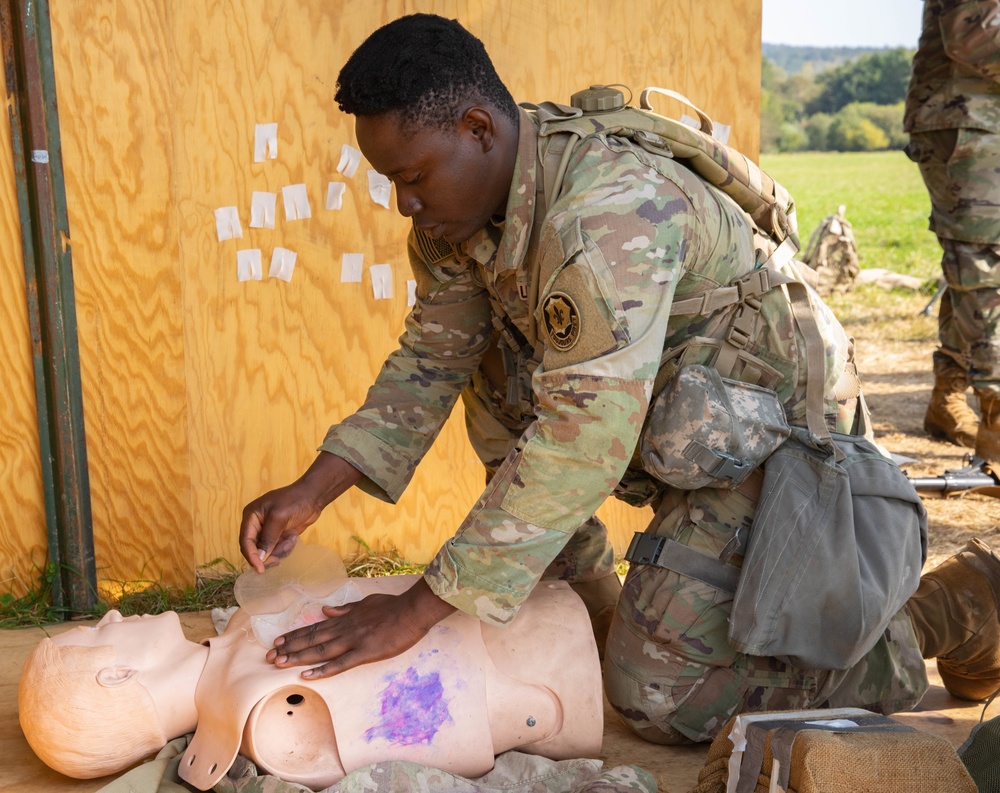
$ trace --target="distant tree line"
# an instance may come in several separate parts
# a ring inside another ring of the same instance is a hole
[[[866,54],[885,50],[885,47],[828,47],[776,44],[766,42],[762,44],[762,55],[788,74],[804,72],[815,74]]]
[[[791,75],[766,56],[762,61],[761,122],[761,150],[765,152],[820,151],[868,151],[902,148],[908,142],[902,124],[905,95],[910,78],[913,50],[898,48],[866,53],[815,74],[809,66]]]

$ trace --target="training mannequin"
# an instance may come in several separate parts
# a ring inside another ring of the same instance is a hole
[[[600,749],[603,725],[599,662],[586,608],[565,582],[543,582],[511,625],[499,629],[457,611],[404,654],[325,678],[306,679],[300,667],[278,668],[264,660],[271,636],[324,618],[318,602],[348,603],[373,593],[399,594],[413,584],[414,576],[338,579],[322,595],[317,585],[267,587],[254,572],[254,593],[244,597],[223,634],[200,644],[186,640],[176,613],[124,618],[113,610],[94,627],[82,627],[43,640],[25,663],[18,691],[21,727],[34,752],[53,769],[72,777],[89,778],[119,772],[159,750],[170,739],[195,732],[178,769],[182,779],[205,791],[223,778],[239,752],[249,757],[266,773],[317,789],[334,784],[350,771],[382,760],[408,760],[473,778],[492,769],[495,754],[512,749],[556,759],[594,757]]]

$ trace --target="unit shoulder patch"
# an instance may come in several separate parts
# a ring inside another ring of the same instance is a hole
[[[547,337],[552,346],[561,352],[569,351],[576,345],[579,340],[582,328],[582,317],[573,299],[567,294],[563,292],[550,292],[546,297],[543,304],[543,321]]]

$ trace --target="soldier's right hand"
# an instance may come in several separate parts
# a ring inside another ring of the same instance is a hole
[[[291,551],[301,533],[318,519],[324,508],[361,478],[362,474],[341,458],[322,451],[306,472],[295,482],[268,492],[246,505],[243,511],[239,540],[241,553],[254,570],[261,573],[268,567],[279,564],[281,559]]]

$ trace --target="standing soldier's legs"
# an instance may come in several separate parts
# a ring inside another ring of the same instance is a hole
[[[956,343],[964,346],[969,364],[969,378],[980,403],[981,418],[976,437],[975,449],[978,456],[995,463],[1000,462],[1000,244],[988,245],[943,239],[944,254],[942,264],[951,297],[952,317],[949,330]]]
[[[590,614],[599,651],[603,652],[605,639],[615,604],[621,591],[621,584],[615,571],[614,550],[602,521],[595,516],[582,523],[546,570],[545,578],[568,581],[586,605]],[[505,405],[501,391],[491,387],[487,379],[478,373],[463,394],[467,432],[471,444],[486,468],[487,482],[494,475],[534,418],[533,414],[521,414],[519,410]]]
[[[941,297],[938,319],[940,347],[933,352],[934,383],[930,400],[924,417],[924,430],[933,437],[970,448],[974,448],[980,419],[967,402],[967,392],[970,385],[968,351],[964,342],[955,328],[951,289],[946,289]]]
[[[939,316],[939,336],[941,347],[935,355],[935,387],[925,426],[929,433],[975,447],[977,455],[1000,462],[1000,342],[997,338],[1000,321],[1000,272],[997,267],[1000,243],[1000,135],[982,130],[962,129],[913,134],[908,153],[918,163],[931,200],[930,228],[936,233],[943,248],[942,269],[948,287]],[[959,366],[966,367],[967,381],[972,384],[979,398],[982,416],[974,444],[968,443],[972,422],[965,404],[963,379],[957,374]]]

